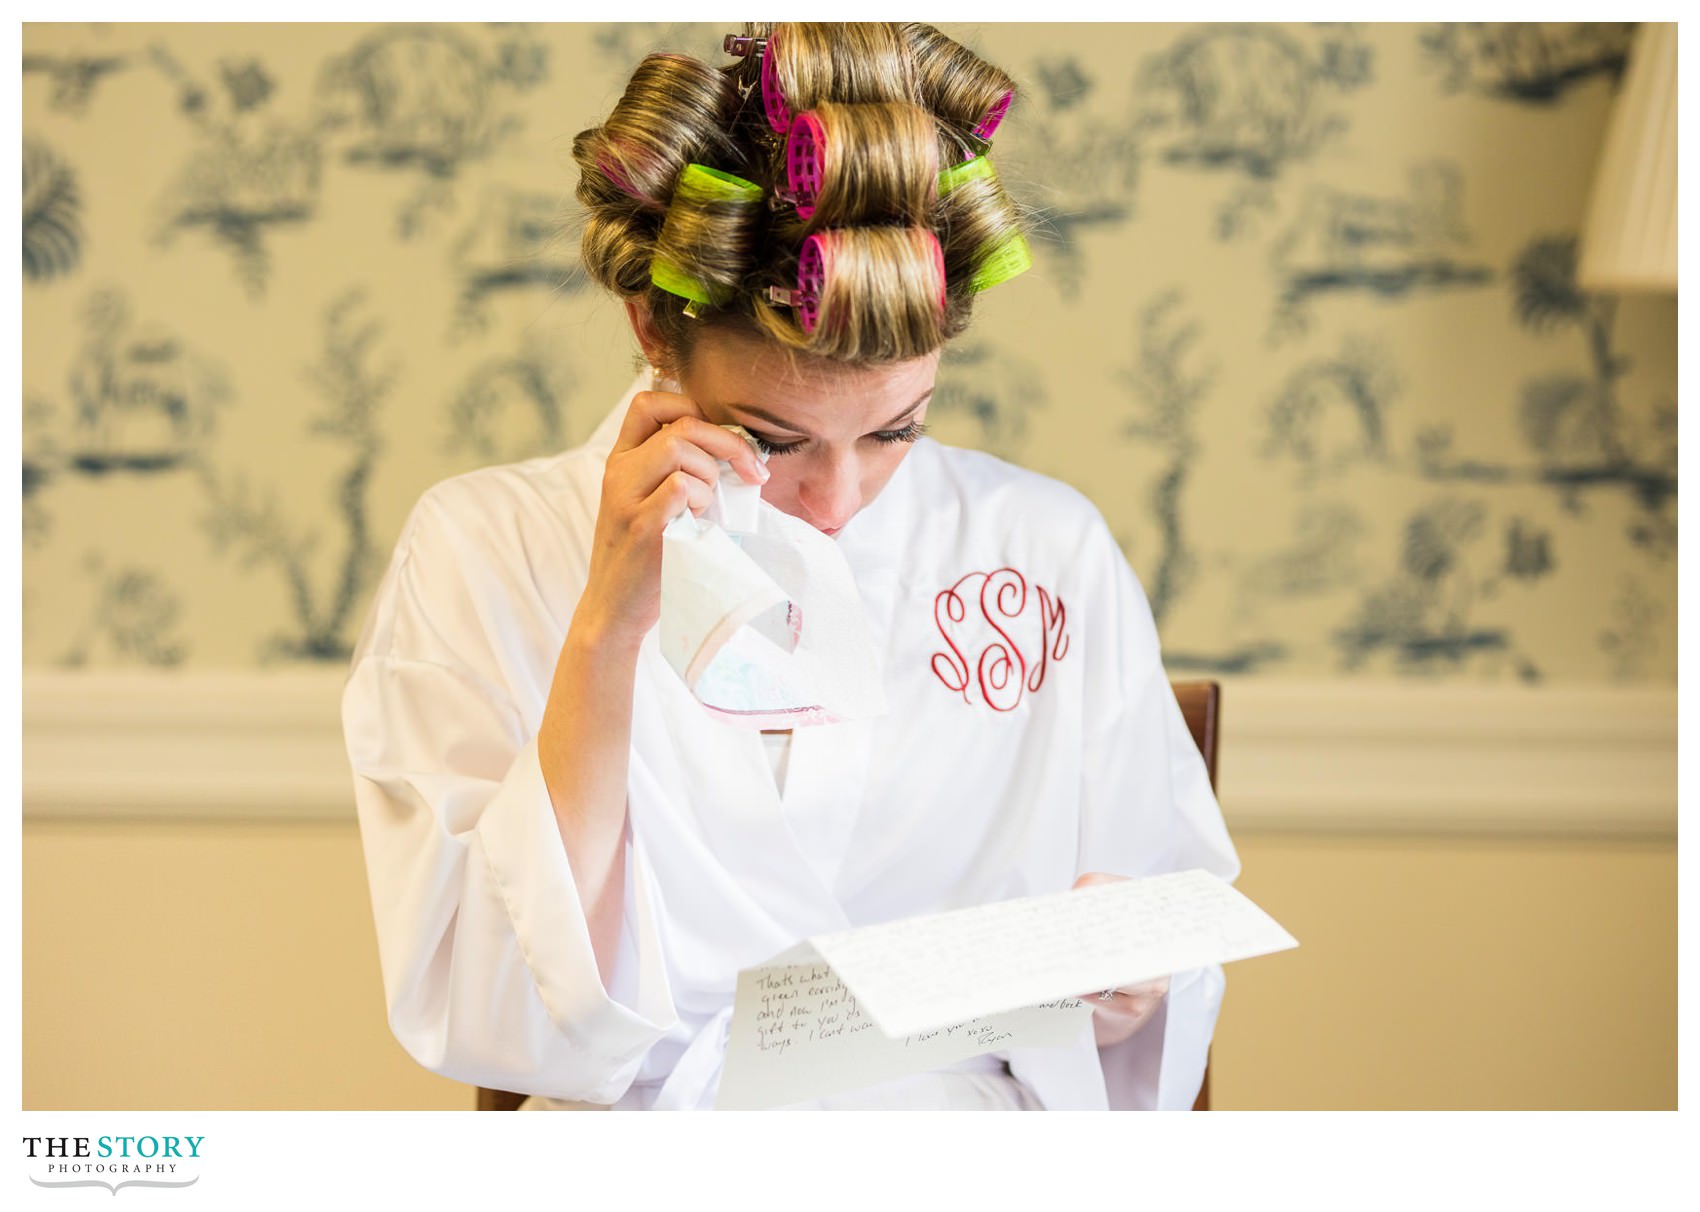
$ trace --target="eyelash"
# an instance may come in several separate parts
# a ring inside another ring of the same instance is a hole
[[[925,422],[914,421],[901,429],[875,432],[869,436],[881,444],[914,443],[928,431]],[[803,442],[783,443],[776,443],[752,433],[754,439],[764,455],[771,457],[792,453],[804,446]]]

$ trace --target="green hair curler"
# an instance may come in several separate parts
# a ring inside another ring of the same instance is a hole
[[[674,192],[673,203],[704,206],[730,203],[752,205],[760,204],[764,191],[760,185],[721,170],[693,162],[682,171]],[[717,305],[729,298],[730,292],[707,283],[659,253],[652,261],[650,278],[655,287],[689,300],[692,304]],[[661,245],[666,245],[666,229],[664,224]],[[687,314],[695,314],[694,308],[687,308]]]
[[[946,196],[959,185],[969,180],[983,178],[995,178],[996,173],[989,159],[983,155],[977,155],[941,171],[938,180],[940,197]]]
[[[1030,247],[1023,233],[1015,232],[995,246],[987,255],[975,271],[970,283],[971,290],[978,292],[1000,284],[1031,268],[1033,261]]]
[[[1024,235],[1016,230],[991,249],[981,261],[970,281],[971,291],[978,292],[1000,284],[1031,268],[1033,261],[1030,247]],[[966,182],[979,179],[996,181],[996,170],[986,155],[977,155],[941,171],[938,178],[940,196],[944,197]]]

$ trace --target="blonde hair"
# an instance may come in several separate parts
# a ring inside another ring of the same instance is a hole
[[[1007,263],[1029,220],[1003,190],[985,157],[988,134],[1016,91],[1010,77],[932,27],[915,23],[797,23],[745,26],[745,37],[767,39],[764,50],[718,68],[686,55],[651,55],[642,60],[606,121],[577,135],[572,150],[581,174],[576,196],[586,210],[580,255],[590,277],[624,298],[643,298],[671,360],[687,365],[695,336],[706,328],[729,328],[765,337],[795,352],[858,366],[904,360],[928,354],[964,329],[990,266]],[[788,195],[785,133],[806,112],[808,133],[822,139],[820,176],[811,214]],[[810,239],[826,271],[809,328],[786,301],[798,285],[799,256]],[[764,100],[763,59],[784,101],[775,115]]]

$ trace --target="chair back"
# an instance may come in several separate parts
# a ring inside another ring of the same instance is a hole
[[[1221,686],[1213,681],[1183,681],[1172,683],[1175,695],[1192,737],[1204,760],[1212,789],[1216,788]],[[1200,1090],[1193,1107],[1196,1112],[1210,1110],[1210,1069],[1208,1059]]]
[[[1203,757],[1213,790],[1216,783],[1217,751],[1220,705],[1220,685],[1212,681],[1187,681],[1172,683],[1175,695],[1190,732]],[[477,1109],[481,1111],[516,1111],[527,1096],[517,1093],[480,1087],[477,1091]],[[1208,1061],[1204,1077],[1193,1110],[1209,1110],[1209,1097],[1210,1075]]]

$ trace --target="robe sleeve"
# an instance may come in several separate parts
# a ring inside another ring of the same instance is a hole
[[[1087,677],[1079,870],[1139,877],[1201,867],[1231,882],[1241,869],[1204,767],[1163,668],[1152,611],[1137,578],[1101,523],[1097,543],[1098,591],[1081,603],[1090,650],[1100,653]],[[1200,1086],[1225,983],[1220,967],[1172,974],[1170,991],[1161,1008],[1132,1038],[1099,1051],[1111,1109],[1190,1109]]]
[[[390,1026],[407,1052],[428,1069],[465,1082],[570,1100],[612,1104],[628,1089],[648,1048],[677,1022],[665,974],[647,863],[629,835],[626,848],[626,907],[615,969],[606,987],[599,974],[588,927],[537,758],[534,729],[552,667],[521,672],[538,654],[521,651],[538,627],[524,612],[523,573],[504,568],[492,542],[473,543],[423,500],[408,525],[380,588],[342,701]],[[501,571],[513,574],[515,584],[490,583]]]

